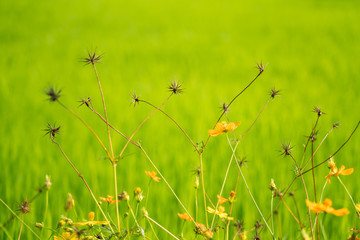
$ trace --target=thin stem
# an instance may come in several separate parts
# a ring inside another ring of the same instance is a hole
[[[302,170],[303,172],[305,168],[308,164],[314,157],[317,152],[322,145],[324,141],[333,130],[335,128],[332,128],[324,137],[318,146],[315,151],[312,151],[312,154],[310,158],[302,168]]]
[[[300,224],[302,222],[301,219],[301,217],[298,206],[296,199],[294,196],[295,195],[292,195],[292,199],[293,199],[297,214]]]
[[[271,204],[270,208],[271,212],[271,222],[272,226],[271,226],[273,233],[274,231],[274,225],[273,210],[273,205],[274,195],[274,191],[271,191]]]
[[[313,167],[314,167],[314,143],[312,140],[311,145],[311,151],[312,155],[311,159],[312,165],[313,170],[312,171],[313,182],[314,190],[315,201],[317,204],[317,199],[316,184],[315,175],[315,171]],[[319,213],[316,213],[316,217],[317,221],[316,225],[317,239],[320,239],[320,235],[319,222],[318,224],[319,219],[317,217]]]
[[[38,239],[42,239],[26,224],[23,220],[23,219],[18,216],[1,198],[0,197],[0,202],[4,204],[7,209],[8,207],[8,209],[22,224],[23,225],[29,229],[36,237]]]
[[[271,99],[271,96],[267,101],[262,109],[259,113],[256,118],[250,126],[244,133],[240,138],[239,141],[241,141],[245,136],[252,128],[258,120],[259,119],[261,115],[264,111]]]
[[[249,194],[252,199],[252,200],[260,215],[269,231],[272,236],[273,239],[275,239],[275,237],[267,222],[264,217],[259,207],[258,206],[256,201],[252,194],[250,189],[248,185],[244,175],[243,174],[240,166],[237,160],[235,155],[234,154],[235,158],[235,162],[236,162],[240,173],[246,187]],[[234,150],[233,148],[230,144],[230,146],[233,152]]]
[[[200,176],[203,195],[204,206],[204,210],[205,218],[206,227],[207,229],[209,225],[208,224],[207,208],[206,199],[206,193],[204,179],[203,169],[203,165],[202,154],[199,155],[200,161],[200,175],[202,176]]]
[[[294,157],[290,154],[289,155],[295,163],[297,167],[298,171],[299,169],[299,174],[301,177],[305,192],[307,199],[308,200],[309,200],[309,196],[307,190],[304,178],[300,168],[297,162]],[[313,224],[312,226],[311,214],[310,207],[308,207],[308,211],[310,227],[311,228],[312,238],[315,239],[314,237]]]
[[[316,129],[318,122],[320,116],[318,115],[315,123],[308,138],[307,137],[307,141],[305,145],[303,154],[301,163],[300,164],[301,167],[305,156],[305,155],[308,144],[310,140],[310,136],[313,134],[315,129]]]
[[[193,146],[199,155],[200,154],[201,154],[199,150],[196,145],[189,136],[186,132],[178,123],[178,122],[169,115],[164,111],[162,109],[158,108],[154,105],[149,102],[143,100],[139,100],[139,102],[142,102],[147,104],[154,108],[159,110],[162,113],[176,124],[179,129],[183,132],[186,137],[190,142]]]
[[[289,207],[286,203],[283,198],[280,198],[281,202],[283,203],[285,207],[289,212],[290,214],[299,225],[302,230],[303,227],[301,223],[296,217]]]
[[[358,211],[356,207],[356,205],[350,193],[345,185],[342,181],[338,175],[337,177],[338,179],[341,184],[344,188],[350,199],[354,207],[358,217],[360,218],[359,212]]]
[[[164,182],[173,194],[184,210],[187,213],[194,223],[196,223],[195,222],[191,216],[191,215],[187,209],[185,207],[175,192],[165,178],[153,162],[144,149],[140,146],[140,148],[150,163],[159,174],[160,176],[164,181]]]
[[[147,218],[147,220],[150,226],[153,233],[157,240],[159,240],[159,239],[152,225],[151,221]]]
[[[264,71],[260,71],[252,81],[239,93],[234,97],[226,107],[227,107],[227,110],[233,102],[246,90],[252,85],[263,72]],[[226,112],[226,108],[221,114],[215,124],[214,127],[214,129],[216,125],[221,119],[225,113]],[[210,137],[210,135],[209,135],[203,148],[204,150],[207,145],[209,141]]]
[[[120,159],[122,155],[127,147],[129,143],[132,139],[136,133],[145,122],[158,110],[168,101],[173,94],[170,94],[162,104],[148,115],[138,126],[132,134],[124,146],[122,150],[119,155]]]
[[[232,153],[232,155],[228,164],[228,165],[224,178],[221,189],[219,195],[222,196],[223,192],[227,179],[228,175],[231,165],[233,159],[235,154],[236,148]],[[212,230],[214,223],[216,214],[215,213],[212,219],[211,227],[210,227]],[[230,139],[229,138],[227,133],[226,135],[229,145],[231,145]],[[215,211],[216,211],[219,205],[219,201],[218,200],[216,204]]]
[[[93,107],[89,105],[88,108],[93,112],[105,123],[116,132],[126,139],[129,140],[129,138],[124,134],[117,129],[107,121],[106,120],[103,116],[96,111]],[[139,145],[132,140],[130,140],[131,143],[136,146],[139,147]]]
[[[118,196],[117,180],[117,176],[116,169],[117,164],[115,162],[112,164],[113,168],[114,186],[115,190],[115,196],[116,200],[115,202],[116,208],[117,224],[118,231],[119,233],[121,229],[120,226],[120,219],[119,208],[119,204],[117,200]]]
[[[331,158],[337,154],[349,141],[358,128],[360,124],[360,121],[359,121],[354,129],[348,138],[334,153],[329,157],[315,166],[313,167],[316,168],[325,163]],[[302,173],[304,174],[312,170],[310,169],[309,169]]]
[[[127,202],[127,205],[134,219],[135,223],[139,230],[141,228],[140,225],[139,225],[135,215],[133,211],[129,202],[129,200],[125,201]],[[144,235],[143,238],[145,237]]]
[[[145,216],[146,218],[155,224],[167,233],[172,237],[175,239],[179,240],[179,238],[178,238],[165,228],[150,217],[146,215]]]
[[[47,216],[48,208],[48,198],[49,194],[48,192],[50,191],[46,190],[45,199],[45,209],[44,211],[43,222],[45,226]],[[40,234],[41,239],[43,234],[43,229],[45,228],[42,228]]]
[[[71,166],[82,180],[86,186],[96,204],[106,221],[109,223],[109,227],[111,231],[114,235],[116,235],[110,224],[110,222],[101,207],[94,194],[84,177],[78,170],[65,153],[59,144],[52,139],[51,139],[53,143],[57,145],[63,155]]]
[[[112,162],[113,161],[112,157],[109,153],[107,149],[101,140],[92,128],[79,116],[71,109],[58,100],[57,101],[58,103],[72,114],[84,124],[90,131],[95,137],[101,145],[102,147],[105,151],[108,156],[110,161]]]
[[[106,109],[105,100],[101,85],[96,68],[94,61],[92,64],[97,80],[98,84],[102,99],[103,106],[106,122],[108,122],[108,118]],[[114,159],[114,155],[112,143],[111,136],[109,128],[109,126],[107,123],[107,129],[108,137],[111,153],[112,159]]]
[[[22,214],[21,221],[22,219],[20,229],[18,237],[18,240],[22,239],[21,238],[22,231],[24,222],[23,220],[24,218],[24,214]]]

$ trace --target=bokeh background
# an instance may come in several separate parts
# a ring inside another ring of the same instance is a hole
[[[347,138],[359,120],[360,54],[359,1],[211,1],[139,1],[11,1],[0,1],[0,151],[0,197],[14,209],[22,200],[31,198],[49,175],[53,184],[49,195],[50,203],[47,224],[54,228],[64,210],[67,193],[74,194],[79,221],[96,208],[86,189],[55,146],[43,133],[47,123],[57,123],[63,127],[58,141],[88,181],[97,196],[113,195],[112,170],[110,163],[104,159],[104,153],[94,138],[81,123],[57,104],[49,103],[43,92],[51,85],[62,90],[62,102],[77,112],[93,127],[106,142],[106,126],[84,107],[78,108],[80,98],[91,97],[95,108],[101,112],[101,100],[93,70],[80,61],[88,52],[96,49],[104,58],[97,66],[107,104],[109,120],[128,136],[153,109],[145,105],[131,106],[130,94],[136,92],[142,98],[158,106],[169,94],[167,87],[171,81],[177,80],[184,85],[184,95],[172,97],[163,109],[178,121],[196,143],[204,140],[220,113],[220,104],[228,102],[257,75],[256,62],[267,64],[265,72],[231,107],[228,117],[232,121],[243,121],[235,133],[241,135],[249,127],[268,99],[270,88],[281,89],[281,96],[270,103],[259,120],[240,145],[238,154],[248,160],[244,171],[255,197],[266,216],[270,213],[270,179],[274,178],[278,188],[285,188],[293,178],[294,163],[290,159],[280,156],[281,143],[292,141],[294,156],[300,160],[304,143],[316,119],[313,109],[317,105],[324,113],[319,122],[319,142],[335,122],[341,121],[341,127],[330,134],[314,160],[320,162],[333,153]],[[188,208],[194,212],[193,170],[199,166],[199,160],[192,147],[176,126],[158,112],[141,129],[134,139],[139,140]],[[231,152],[224,136],[211,139],[204,156],[206,188],[210,197],[216,200]],[[160,183],[151,185],[148,210],[152,217],[176,234],[180,233],[181,223],[177,216],[182,210],[165,185]],[[137,186],[147,190],[148,178],[143,171],[153,169],[138,149],[129,146],[118,168],[119,191],[124,190],[131,192]],[[324,221],[329,239],[344,239],[351,227],[358,226],[359,221],[344,190],[336,180],[325,189],[324,195],[333,199],[335,208],[348,207],[352,213],[344,217],[327,216]],[[357,133],[335,159],[341,164],[355,168],[354,174],[342,178],[356,201],[360,201],[359,184],[359,133]],[[234,210],[235,218],[244,220],[246,229],[251,228],[259,217],[241,180]],[[281,206],[279,210],[284,239],[294,239],[300,236],[298,225]],[[45,196],[40,196],[32,206],[31,213],[24,219],[30,224],[42,220]],[[296,194],[303,219],[307,219],[305,200],[300,180],[291,189]],[[328,169],[325,165],[316,169],[318,188],[323,186]],[[119,153],[125,141],[113,133],[114,151]],[[11,215],[5,207],[0,205],[0,222],[4,223]],[[234,188],[236,169],[234,165],[225,193]],[[9,233],[15,238],[18,233],[19,221],[8,226]],[[193,234],[189,225],[185,236],[191,239]],[[24,236],[31,240],[31,233],[25,228]],[[264,240],[271,236],[264,230]],[[168,238],[159,230],[162,239]],[[312,180],[307,176],[309,187]]]

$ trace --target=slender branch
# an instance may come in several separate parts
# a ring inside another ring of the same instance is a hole
[[[22,224],[26,227],[35,235],[37,239],[41,239],[40,238],[25,222],[10,208],[0,197],[0,202],[4,204],[7,209],[8,207],[8,209]]]
[[[151,159],[143,148],[140,145],[140,148],[150,163],[159,174],[160,176],[164,181],[167,186],[173,194],[184,210],[187,213],[194,223],[195,225],[195,222],[188,210],[185,207],[175,192],[165,178],[159,170]]]
[[[105,123],[116,132],[126,139],[129,140],[129,139],[126,135],[121,132],[108,122],[106,120],[102,115],[97,112],[94,108],[89,105],[88,108],[93,112]],[[132,140],[130,140],[131,143],[136,146],[139,147],[139,145]]]
[[[233,102],[246,90],[252,85],[263,72],[263,70],[260,70],[260,71],[252,81],[239,93],[233,98],[227,106],[227,110]],[[226,110],[224,110],[219,117],[214,126],[215,129],[216,124],[220,121],[224,114],[225,114]],[[210,135],[209,135],[203,148],[204,150],[207,145],[209,141],[210,137]]]
[[[92,64],[97,80],[99,88],[101,95],[103,106],[106,122],[108,122],[108,118],[106,109],[105,100],[101,85],[100,80],[98,76],[98,75],[95,64],[93,61]],[[107,123],[107,130],[109,143],[111,152],[112,160],[114,159],[114,153],[112,143],[111,136],[109,128],[109,126]]]
[[[164,111],[162,109],[158,108],[154,105],[149,102],[143,100],[139,100],[139,102],[142,102],[147,104],[154,108],[159,110],[162,113],[176,124],[179,129],[183,132],[186,137],[191,143],[199,155],[201,153],[194,142],[192,140],[186,132],[178,123],[178,122],[169,115]]]
[[[204,179],[203,169],[203,165],[202,154],[199,155],[200,165],[200,173],[201,177],[200,175],[202,190],[203,194],[204,208],[205,219],[206,227],[208,228],[209,225],[208,224],[207,208],[206,199],[206,193]]]
[[[148,216],[146,214],[145,216],[146,218],[155,224],[167,233],[172,237],[175,239],[179,240],[179,238],[178,238],[169,231],[154,220]]]
[[[305,155],[308,144],[310,140],[310,137],[309,138],[308,136],[307,141],[305,145],[303,153],[302,160],[300,164],[301,167],[305,156]],[[315,123],[313,127],[309,136],[310,136],[313,134],[317,126],[319,118],[321,117],[318,115]]]
[[[173,94],[172,92],[163,103],[157,108],[148,115],[138,126],[132,134],[123,148],[119,155],[119,157],[121,157],[127,147],[129,143],[132,139],[136,133],[145,122],[158,110],[168,101]]]
[[[300,168],[297,162],[294,157],[290,154],[288,154],[292,159],[295,163],[299,172],[299,174],[301,177],[305,192],[307,199],[308,200],[310,200],[309,197],[306,186],[304,178]],[[310,227],[311,228],[312,238],[314,239],[315,235],[314,237],[314,232],[311,218],[311,214],[310,207],[308,207],[308,211]]]
[[[84,177],[78,170],[68,157],[63,150],[60,145],[51,138],[52,142],[57,145],[60,150],[62,154],[66,159],[71,166],[82,180],[86,186],[96,204],[106,221],[109,223],[109,227],[111,231],[114,235],[116,235],[112,227],[111,226],[110,222],[107,218],[106,215],[102,209],[94,194]]]
[[[96,138],[103,148],[108,156],[110,161],[113,162],[112,157],[109,153],[107,149],[101,140],[92,128],[79,116],[71,109],[58,100],[57,101],[58,103],[72,114],[84,124]]]

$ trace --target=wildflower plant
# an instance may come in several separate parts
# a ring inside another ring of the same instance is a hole
[[[91,112],[105,125],[103,129],[106,133],[106,141],[73,109],[61,102],[62,92],[50,86],[45,92],[50,102],[58,104],[82,123],[91,133],[102,149],[112,173],[112,184],[113,191],[102,196],[97,196],[84,176],[77,167],[77,162],[69,157],[58,141],[63,127],[56,123],[48,124],[44,132],[59,150],[66,161],[83,183],[96,209],[82,209],[82,212],[91,212],[85,218],[78,215],[75,209],[81,207],[75,204],[76,197],[69,193],[65,204],[64,215],[60,216],[56,226],[47,226],[46,216],[47,204],[43,220],[34,225],[41,231],[40,235],[24,222],[24,215],[30,213],[32,201],[24,200],[19,206],[18,213],[12,212],[21,223],[19,239],[24,225],[33,231],[35,238],[41,239],[44,229],[51,231],[51,239],[160,239],[159,231],[166,235],[168,239],[282,239],[282,223],[279,219],[279,215],[289,215],[298,227],[297,236],[303,239],[320,239],[320,225],[322,237],[327,235],[322,223],[321,214],[330,214],[340,217],[355,212],[360,218],[360,205],[355,203],[340,176],[350,175],[354,170],[343,165],[338,169],[333,158],[349,141],[359,126],[359,122],[347,140],[333,153],[327,153],[330,157],[322,161],[315,158],[321,146],[334,129],[339,128],[339,123],[335,123],[321,140],[318,128],[320,120],[325,114],[319,107],[313,107],[316,119],[307,136],[299,157],[299,148],[288,142],[281,144],[280,154],[295,165],[295,177],[284,189],[275,184],[277,178],[269,179],[269,186],[258,186],[256,182],[249,185],[246,172],[252,170],[247,165],[239,147],[260,119],[268,105],[282,93],[275,88],[271,89],[263,107],[248,127],[241,125],[242,116],[236,116],[234,120],[229,118],[230,108],[243,93],[252,86],[266,70],[266,65],[257,63],[257,75],[227,103],[222,105],[219,116],[203,135],[207,138],[196,143],[185,129],[169,114],[163,108],[173,96],[183,94],[183,83],[171,82],[167,87],[168,95],[161,104],[157,106],[141,98],[135,93],[131,95],[131,104],[135,106],[141,104],[149,105],[152,110],[137,126],[129,136],[114,126],[108,116],[104,93],[96,66],[102,59],[102,55],[94,51],[83,58],[83,63],[92,67],[101,98],[102,112],[96,110],[91,97],[82,98],[79,102],[79,107],[85,107]],[[179,134],[184,136],[197,155],[194,173],[194,183],[192,187],[195,192],[193,202],[183,201],[189,197],[177,193],[163,173],[164,169],[160,169],[150,155],[139,142],[135,142],[134,138],[141,128],[154,114],[162,114],[179,129]],[[120,190],[118,186],[119,178],[117,169],[122,167],[121,162],[129,145],[134,145],[152,167],[143,171],[148,178],[148,182],[133,189]],[[227,148],[231,156],[224,164],[224,173],[220,189],[209,189],[214,187],[206,184],[204,166],[212,157],[204,154],[213,138],[222,138],[228,143],[224,146],[212,146],[216,148]],[[173,224],[164,227],[160,218],[154,214],[155,210],[148,205],[149,201],[156,201],[156,197],[151,192],[150,188],[156,188],[161,184],[165,185],[179,205],[174,215]],[[328,198],[322,201],[326,186],[331,187],[330,178],[337,178],[354,206],[353,212],[346,208],[336,209],[332,207],[332,201]],[[242,206],[244,195],[248,195],[255,210],[253,214],[258,220],[254,223],[247,223],[243,216],[234,210],[237,206]],[[255,189],[268,188],[272,192],[268,194],[269,208],[259,205],[257,196],[253,194]],[[302,190],[307,198],[297,201],[295,193],[290,191],[296,181],[301,182]],[[315,169],[323,167],[329,159],[330,172],[327,176],[316,176]],[[112,138],[116,133],[126,141],[121,147],[113,144]],[[42,190],[48,192],[51,188],[51,178],[47,176]],[[326,181],[319,195],[316,182],[325,177]],[[357,228],[352,228],[351,238],[356,240],[358,233]],[[182,227],[180,232],[173,228],[176,222]],[[304,178],[306,173],[312,173],[312,179]],[[74,211],[75,218],[69,218],[69,211]],[[230,174],[235,174],[236,178],[231,178]],[[2,204],[7,205],[1,198]],[[295,201],[292,205],[288,201]],[[48,197],[46,192],[46,202]]]

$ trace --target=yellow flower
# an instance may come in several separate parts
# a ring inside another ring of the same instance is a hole
[[[215,129],[208,130],[209,135],[212,136],[216,136],[221,135],[230,131],[232,131],[236,129],[238,125],[240,125],[241,122],[240,121],[236,123],[231,122],[227,123],[224,121],[216,124]]]
[[[109,195],[107,195],[107,197],[108,198],[100,197],[100,201],[101,200],[105,202],[109,202],[107,203],[111,204],[116,202],[116,200],[113,200],[113,196]],[[118,200],[117,200],[118,202],[120,201]]]
[[[360,212],[360,204],[356,204],[355,207],[358,212]]]
[[[70,235],[70,233],[69,232],[65,232],[63,233],[62,233],[61,237],[54,236],[54,240],[79,240],[78,235],[77,237],[77,233],[74,233]]]
[[[347,208],[344,208],[335,210],[332,206],[332,200],[326,198],[324,202],[322,203],[318,203],[312,202],[306,199],[306,204],[310,209],[311,211],[315,213],[319,213],[323,211],[327,213],[334,214],[332,215],[339,216],[343,216],[349,214],[349,212]]]
[[[109,223],[106,221],[93,221],[95,216],[95,213],[94,212],[90,212],[89,215],[89,220],[91,221],[78,222],[73,224],[73,226],[77,227],[80,226],[86,226],[101,225],[105,225]]]
[[[179,218],[183,220],[190,221],[194,220],[191,218],[190,217],[187,213],[181,214],[182,213],[178,213]]]
[[[157,173],[153,171],[149,172],[151,171],[145,171],[146,175],[153,179],[154,181],[159,182],[159,181],[161,178],[156,176],[157,174]]]
[[[340,175],[348,175],[352,174],[354,170],[353,168],[345,169],[345,166],[343,165],[338,169],[332,157],[329,162],[330,174],[325,177],[326,178],[328,179],[328,183],[332,182],[330,181],[330,177],[332,176],[337,177]]]
[[[219,195],[217,195],[218,201],[220,205],[221,205],[229,201],[229,200]]]
[[[219,216],[222,219],[232,220],[235,218],[230,217],[229,218],[227,213],[225,213],[225,207],[221,206],[219,206],[218,210],[212,209],[214,208],[208,207],[207,210],[208,212]]]

